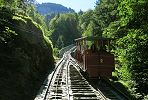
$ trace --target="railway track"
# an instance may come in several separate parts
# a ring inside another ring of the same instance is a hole
[[[66,52],[63,57],[62,59],[55,70],[53,74],[52,79],[47,90],[46,94],[44,98],[44,100],[55,100],[59,99],[64,100],[78,100],[82,99],[89,100],[106,100],[106,98],[100,94],[98,94],[94,88],[90,85],[89,84],[85,78],[81,75],[77,68],[75,64],[76,64],[71,57],[70,52]]]
[[[63,55],[63,57],[56,66],[56,67],[53,73],[50,81],[48,85],[48,87],[43,99],[41,100],[127,100],[118,95],[120,94],[118,94],[114,93],[111,88],[110,88],[104,83],[100,81],[98,88],[95,89],[95,88],[90,85],[88,81],[84,78],[80,72],[79,66],[77,62],[74,58],[71,57],[71,54],[70,54],[73,49],[71,49]],[[111,91],[113,92],[108,92]],[[36,98],[35,100],[37,100]],[[114,95],[115,94],[117,95]]]

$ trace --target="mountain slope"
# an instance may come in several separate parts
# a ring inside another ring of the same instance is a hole
[[[65,7],[59,4],[51,3],[43,3],[41,4],[37,4],[36,7],[37,11],[41,14],[44,15],[51,13],[56,13],[54,14],[63,13],[74,12],[74,10],[70,8]]]

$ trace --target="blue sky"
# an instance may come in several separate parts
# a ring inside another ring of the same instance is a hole
[[[89,9],[94,9],[95,4],[96,0],[35,0],[39,3],[47,2],[61,4],[64,6],[69,8],[69,7],[73,9],[77,12],[81,10],[80,9],[83,11],[85,11]]]

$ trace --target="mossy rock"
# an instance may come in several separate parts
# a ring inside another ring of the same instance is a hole
[[[0,100],[33,100],[36,94],[47,74],[53,69],[54,65],[54,61],[53,57],[51,44],[47,43],[45,39],[44,40],[44,35],[42,30],[39,25],[32,21],[32,19],[26,16],[20,15],[16,15],[10,11],[9,12],[7,11],[0,16],[0,25],[1,29],[0,34],[0,85],[1,89],[0,94]],[[4,12],[3,11],[4,8],[0,8],[0,12]]]

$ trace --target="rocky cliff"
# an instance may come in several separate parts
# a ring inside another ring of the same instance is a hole
[[[17,14],[13,11],[6,8],[1,8],[0,11],[0,63],[0,100],[33,100],[37,92],[46,76],[46,74],[50,72],[53,68],[54,64],[54,60],[52,55],[52,51],[51,44],[45,40],[43,32],[39,25],[32,21],[32,19],[21,14]]]

